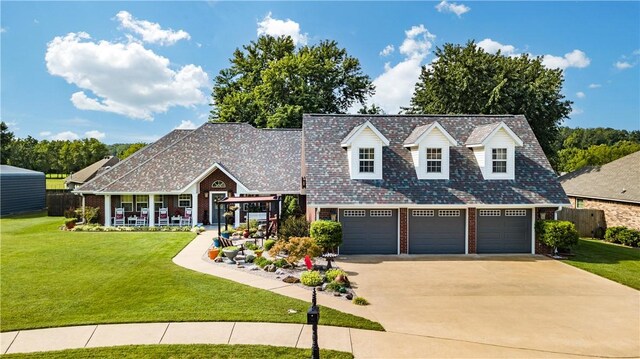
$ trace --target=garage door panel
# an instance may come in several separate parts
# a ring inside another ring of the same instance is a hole
[[[477,218],[477,253],[531,253],[531,209],[519,210],[479,210]]]
[[[360,209],[358,210],[340,210],[340,221],[343,226],[343,244],[339,247],[340,254],[397,254],[398,231],[397,229],[398,217],[397,210],[382,210]],[[385,216],[386,211],[391,211],[391,216]],[[363,212],[364,216],[359,216]]]
[[[459,210],[458,216],[451,216],[450,211],[443,212],[441,217],[440,210],[429,210],[429,214],[422,211],[417,212],[424,216],[416,216],[411,209],[409,215],[409,254],[463,254],[465,250],[465,222],[466,216],[464,210]]]

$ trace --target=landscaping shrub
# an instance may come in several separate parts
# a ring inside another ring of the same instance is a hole
[[[264,246],[264,250],[268,251],[274,246],[276,241],[271,239],[269,240],[264,241],[263,248]]]
[[[97,223],[97,220],[99,216],[99,212],[100,208],[99,207],[95,207],[85,206],[84,212],[84,216],[83,213],[83,209],[79,208],[75,210],[75,217],[83,219],[84,223],[88,224],[93,223]]]
[[[76,210],[72,207],[71,207],[64,211],[64,218],[77,218],[76,214]]]
[[[258,220],[254,219],[250,219],[249,222],[249,228],[250,230],[253,229],[257,230],[258,224]],[[243,231],[248,228],[247,227],[246,222],[244,223],[242,223],[234,230],[239,231]]]
[[[330,251],[342,244],[342,227],[341,223],[327,220],[320,220],[312,223],[310,229],[310,236],[315,239],[316,243],[325,251]]]
[[[574,224],[568,221],[546,220],[536,222],[536,229],[537,239],[543,243],[553,248],[568,248],[578,243],[579,235]]]
[[[357,305],[367,305],[370,303],[363,297],[356,297],[353,299],[353,303]]]
[[[325,272],[325,276],[326,276],[328,282],[333,282],[336,278],[337,276],[342,275],[346,275],[346,274],[343,270],[339,269],[330,269]]]
[[[607,228],[605,235],[605,240],[612,243],[621,243],[619,239],[618,238],[618,234],[622,231],[626,229],[627,229],[627,227],[621,226],[613,226],[615,227],[611,227]]]
[[[252,243],[246,243],[245,246],[245,248],[253,251],[257,250],[259,247],[256,245]]]
[[[178,226],[172,227],[168,226],[158,227],[130,227],[126,226],[110,227],[105,227],[100,225],[94,224],[88,224],[84,225],[80,225],[73,228],[74,231],[80,231],[103,232],[187,232],[192,231],[192,227],[188,226],[184,226],[180,227]],[[196,231],[201,231],[204,229],[199,229]]]
[[[301,283],[307,286],[312,286],[312,287],[320,285],[323,283],[323,278],[321,274],[317,271],[307,271],[302,273],[300,279]]]
[[[300,216],[296,217],[294,216],[289,217],[282,223],[278,233],[280,237],[286,241],[291,237],[309,237],[309,223],[304,216]]]
[[[285,195],[284,200],[284,206],[282,216],[283,219],[287,219],[290,217],[300,216],[303,213],[299,205],[298,195]],[[309,236],[307,235],[300,235],[298,236]]]
[[[309,237],[291,237],[288,242],[281,240],[277,241],[275,245],[271,248],[270,253],[273,257],[282,252],[287,253],[286,261],[293,265],[303,258],[307,255],[312,258],[319,256],[322,252],[321,248],[316,243],[314,239]]]
[[[287,264],[287,261],[283,258],[281,258],[276,260],[272,263],[278,268],[281,268]]]
[[[340,283],[334,282],[330,282],[326,285],[325,290],[328,291],[338,291],[343,287]],[[328,282],[328,277],[327,280]]]
[[[245,257],[245,261],[248,263],[253,263],[255,261],[256,257],[253,255],[249,254]]]
[[[254,264],[260,267],[260,268],[264,268],[264,267],[273,263],[273,262],[263,257],[258,257],[254,259]]]
[[[635,230],[633,229],[625,228],[625,229],[619,232],[618,231],[617,238],[618,240],[621,244],[633,247],[637,247],[639,245],[640,239],[640,231]]]

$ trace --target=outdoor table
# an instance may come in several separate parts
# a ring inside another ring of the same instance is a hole
[[[181,222],[182,216],[172,216],[171,219],[171,225],[179,225]]]
[[[138,217],[136,216],[131,216],[127,218],[127,222],[130,226],[131,224],[135,225]]]

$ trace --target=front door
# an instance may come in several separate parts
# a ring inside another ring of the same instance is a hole
[[[210,202],[209,207],[209,213],[210,221],[211,225],[218,225],[218,205],[216,204],[216,200],[221,199],[226,197],[226,192],[210,192],[209,195]],[[223,217],[224,205],[220,210],[220,222],[222,226],[224,223],[224,215]]]

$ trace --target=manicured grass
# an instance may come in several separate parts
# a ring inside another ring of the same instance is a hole
[[[579,244],[571,250],[576,255],[564,261],[574,266],[620,283],[636,289],[640,289],[640,249],[620,246],[612,244],[602,241],[583,238],[579,240]]]
[[[64,218],[33,215],[0,219],[1,232],[0,255],[2,274],[0,278],[0,331],[101,323],[186,321],[240,321],[305,323],[307,310],[310,303],[185,269],[174,264],[170,259],[194,238],[194,233],[148,232],[70,232],[57,230]],[[322,308],[321,324],[379,330],[384,330],[379,323],[328,308]],[[297,314],[288,314],[289,309],[297,310]]]
[[[64,183],[64,179],[58,179],[46,178],[46,189],[63,189],[65,188]]]
[[[174,359],[185,358],[264,358],[295,359],[311,357],[311,350],[259,345],[156,345],[152,346],[129,346],[98,348],[80,349],[23,354],[6,354],[2,358],[11,359],[70,359],[93,358],[138,358],[158,359],[169,358]],[[321,350],[319,355],[323,358],[342,359],[354,358],[351,353],[328,350]]]

